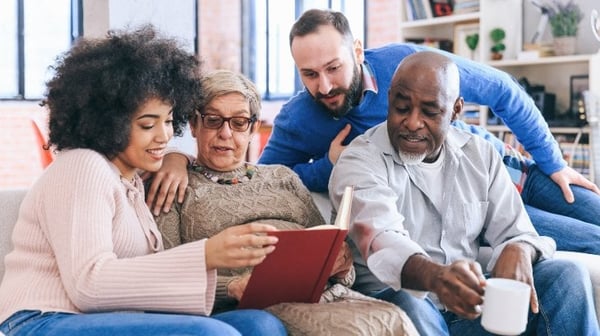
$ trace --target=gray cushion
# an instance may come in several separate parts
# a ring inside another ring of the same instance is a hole
[[[17,219],[20,204],[23,198],[26,193],[26,189],[0,189],[0,207],[1,211],[0,222],[0,279],[2,279],[4,272],[4,257],[12,248],[11,241],[12,231]]]

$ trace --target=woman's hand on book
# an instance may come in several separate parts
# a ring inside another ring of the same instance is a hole
[[[263,261],[265,257],[275,249],[274,245],[279,241],[277,237],[266,235],[266,232],[277,231],[275,227],[270,225],[257,223],[252,223],[227,228],[211,238],[207,239],[205,246],[205,257],[207,269],[224,268],[237,268],[250,266],[254,266]]]
[[[352,267],[353,263],[352,253],[347,243],[343,242],[333,267],[331,274],[332,277],[341,278],[345,277],[345,276]]]

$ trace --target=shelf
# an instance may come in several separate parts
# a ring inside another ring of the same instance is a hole
[[[585,134],[590,132],[589,126],[585,126],[583,127],[549,127],[551,133],[556,134],[576,134],[581,133]],[[507,126],[503,125],[487,125],[486,128],[489,132],[511,132]]]
[[[408,28],[414,28],[427,27],[439,25],[449,24],[461,22],[479,20],[480,18],[480,12],[474,12],[472,13],[468,13],[452,15],[437,17],[429,19],[423,19],[403,22],[400,26],[401,29]]]
[[[536,59],[526,60],[510,60],[488,61],[487,64],[494,67],[506,67],[521,66],[536,65],[553,64],[557,64],[578,63],[589,62],[593,55],[587,54],[581,55],[559,56],[541,57]]]

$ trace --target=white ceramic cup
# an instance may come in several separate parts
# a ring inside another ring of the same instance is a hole
[[[496,278],[486,279],[486,283],[482,313],[481,324],[487,331],[501,335],[518,335],[526,330],[529,307],[531,289],[529,285],[525,283],[510,279]]]

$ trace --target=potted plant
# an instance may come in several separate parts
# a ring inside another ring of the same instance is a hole
[[[503,51],[507,48],[503,42],[506,35],[504,30],[501,28],[495,28],[490,31],[490,37],[493,43],[490,49],[492,54],[491,55],[492,60],[501,60],[503,57]]]
[[[569,55],[575,53],[575,48],[576,38],[578,30],[578,26],[584,16],[579,6],[572,0],[563,3],[557,0],[553,0],[553,6],[548,6],[548,17],[551,28],[556,55]]]
[[[467,45],[471,52],[471,59],[475,59],[475,50],[477,47],[479,40],[479,35],[478,33],[475,33],[468,35],[465,37],[465,41]]]

